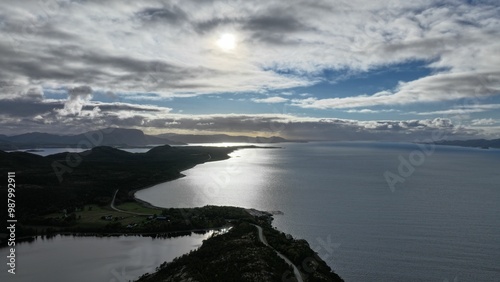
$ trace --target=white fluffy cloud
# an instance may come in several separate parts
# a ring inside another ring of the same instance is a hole
[[[289,99],[281,97],[277,97],[271,97],[259,99],[252,99],[253,102],[260,103],[284,103],[288,101],[289,101]]]
[[[379,92],[372,95],[363,95],[341,98],[333,98],[319,99],[315,98],[295,99],[292,105],[303,108],[332,109],[367,107],[385,105],[403,105],[426,102],[452,101],[465,98],[478,100],[488,97],[500,94],[500,71],[496,72],[484,73],[468,72],[470,73],[440,73],[409,82],[400,84],[397,88],[391,91],[388,90]]]
[[[92,99],[92,88],[85,86],[78,86],[80,87],[75,87],[68,90],[68,99],[65,103],[63,109],[58,110],[58,112],[61,116],[76,115],[80,115],[84,106]],[[95,112],[91,115],[94,116],[99,112],[98,108],[92,111]]]
[[[498,124],[498,121],[491,118],[486,118],[488,119],[475,119],[471,121],[471,125],[476,126],[489,126],[493,125]]]
[[[466,105],[456,106],[450,109],[434,111],[426,112],[412,112],[411,114],[421,115],[425,116],[434,115],[468,115],[466,114],[485,112],[500,109],[500,104],[473,104],[469,105],[465,104]],[[473,103],[478,101],[472,100]]]
[[[398,112],[398,110],[392,109],[383,109],[379,110],[365,109],[352,109],[345,111],[348,113],[355,113],[370,114],[383,113],[387,113]]]

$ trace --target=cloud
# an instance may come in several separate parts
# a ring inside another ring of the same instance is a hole
[[[252,99],[253,102],[260,103],[284,103],[289,101],[289,99],[281,97],[277,97],[277,96],[275,97],[271,97],[259,99]]]
[[[51,111],[55,108],[61,107],[61,103],[56,101],[45,99],[42,88],[40,87],[33,87],[17,84],[11,81],[0,82],[0,113],[5,117],[10,117],[14,119],[38,116]],[[22,124],[17,125],[22,127]]]
[[[482,137],[489,138],[499,135],[500,131],[495,128],[479,128],[463,125],[455,126],[451,120],[442,118],[414,120],[389,120],[365,121],[331,118],[300,117],[287,114],[219,114],[193,115],[177,113],[172,113],[171,109],[152,106],[141,106],[119,103],[98,103],[90,101],[88,105],[84,106],[79,115],[65,116],[63,120],[55,111],[51,111],[29,117],[22,117],[2,116],[0,123],[5,133],[11,134],[38,131],[60,133],[78,133],[84,131],[107,127],[137,128],[152,134],[171,132],[178,133],[211,134],[226,133],[248,135],[280,136],[291,139],[312,140],[392,140],[411,141],[429,139],[438,131],[449,139],[462,139]],[[18,123],[23,123],[24,127],[18,128]]]
[[[285,10],[271,10],[263,15],[259,15],[252,17],[245,23],[244,28],[250,30],[259,32],[272,33],[285,33],[296,32],[305,29],[305,26],[294,16]]]
[[[188,17],[186,13],[182,9],[177,6],[171,6],[173,7],[151,8],[146,8],[136,13],[136,16],[142,21],[147,22],[160,23],[164,22],[172,24],[177,24],[181,22],[186,21]]]
[[[433,111],[427,112],[410,112],[410,114],[423,115],[464,115],[474,113],[487,112],[493,110],[500,109],[500,104],[474,104],[470,105],[467,105],[457,106],[453,108],[444,110]]]
[[[92,119],[96,118],[101,116],[101,111],[99,107],[95,107],[90,111],[81,111],[80,113],[81,115],[90,117]]]
[[[459,73],[457,74],[445,73],[436,74],[413,81],[405,83],[401,83],[392,91],[387,90],[376,93],[372,95],[363,95],[341,98],[333,98],[319,99],[315,98],[299,99],[295,99],[291,105],[304,108],[329,109],[336,109],[366,107],[393,105],[405,105],[417,103],[425,103],[456,100],[464,98],[476,99],[480,99],[500,94],[500,72],[492,72],[490,73]]]
[[[165,4],[162,0],[137,3],[110,0],[105,2],[81,1],[62,3],[28,1],[5,3],[0,12],[2,23],[0,34],[4,39],[0,45],[0,76],[25,82],[32,85],[49,85],[68,87],[87,85],[96,90],[122,93],[143,91],[155,93],[163,97],[272,90],[311,85],[323,80],[322,71],[330,69],[351,72],[363,72],[413,60],[426,60],[435,73],[430,77],[410,82],[380,97],[375,93],[354,96],[351,100],[337,100],[319,99],[314,103],[302,105],[311,108],[368,107],[372,105],[403,104],[449,100],[481,93],[485,95],[498,95],[500,57],[496,56],[499,46],[498,5],[487,1],[444,1],[440,6],[431,1],[362,1],[320,1],[313,4],[298,0],[286,1],[246,1],[234,3],[230,1],[181,1],[175,4]],[[236,33],[239,42],[237,50],[231,54],[221,52],[215,43],[219,35],[226,32]],[[487,78],[484,82],[474,82],[479,77]],[[484,87],[476,92],[478,84]]]
[[[365,109],[358,109],[360,110],[354,109],[353,109],[345,111],[348,113],[356,113],[369,114],[386,113],[395,112],[399,112],[398,110],[392,109],[383,109],[379,110]]]
[[[498,124],[498,121],[491,118],[486,118],[488,119],[475,119],[471,121],[471,125],[474,126],[489,126],[493,125]]]
[[[288,35],[298,33],[302,31],[306,31],[309,27],[308,27],[298,19],[297,15],[291,14],[289,8],[279,7],[281,8],[273,8],[262,14],[258,14],[249,18],[243,25],[242,29],[250,31],[250,40],[272,45],[294,45],[299,43],[300,41],[289,38]]]
[[[92,118],[87,122],[100,122],[92,119],[100,117],[111,116],[120,116],[142,114],[146,113],[153,117],[168,113],[173,109],[151,105],[137,104],[117,102],[108,102],[92,101],[92,89],[87,86],[78,86],[64,91],[67,95],[67,99],[46,99],[40,89],[36,88],[25,89],[22,95],[7,96],[6,98],[0,97],[0,112],[6,120],[23,120],[28,121],[32,119],[38,122],[52,124],[55,130],[67,121],[72,119],[81,120],[87,118]],[[19,130],[23,130],[24,123],[18,124]],[[73,126],[80,127],[76,122]]]
[[[76,115],[80,115],[84,106],[92,99],[92,88],[88,86],[78,86],[68,90],[68,100],[64,104],[64,108],[57,111],[61,116]]]
[[[422,112],[415,114],[445,116],[453,114],[488,112],[499,107],[480,103],[495,100],[500,93],[500,22],[498,18],[500,8],[496,1],[382,1],[341,0],[308,2],[300,0],[280,1],[177,1],[173,4],[157,0],[133,2],[110,0],[106,1],[11,1],[0,4],[0,66],[0,123],[7,133],[24,130],[71,132],[87,124],[94,126],[112,125],[127,127],[144,127],[155,132],[167,129],[218,132],[239,131],[254,133],[271,123],[286,128],[279,134],[300,138],[307,136],[319,139],[362,139],[391,138],[408,140],[418,135],[424,135],[437,126],[445,128],[450,135],[462,138],[474,134],[491,134],[482,129],[450,127],[445,124],[435,125],[435,120],[401,121],[360,121],[279,116],[240,115],[196,116],[173,114],[171,108],[136,104],[142,102],[164,104],[173,98],[215,94],[219,96],[263,93],[284,96],[253,99],[257,103],[288,103],[299,109],[341,109],[350,113],[372,114],[397,110],[398,106],[472,100],[476,105]],[[320,97],[315,90],[304,88],[327,80],[338,81],[354,73],[369,75],[373,71],[415,61],[424,62],[431,74],[413,80],[400,82],[396,87],[373,93],[357,93],[347,97],[340,97],[323,90]],[[215,43],[223,33],[233,33],[238,41],[234,52],[223,52]],[[68,88],[66,100],[45,99],[43,90],[60,91]],[[138,103],[99,102],[99,93],[112,93],[113,102],[125,97]],[[338,77],[325,78],[325,71],[339,73]],[[304,87],[299,93],[289,88]]]

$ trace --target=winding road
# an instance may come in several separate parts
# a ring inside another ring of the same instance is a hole
[[[153,214],[147,214],[134,212],[126,211],[116,208],[114,204],[116,196],[119,190],[120,189],[117,189],[114,194],[113,198],[110,205],[110,208],[116,211],[129,214],[136,215],[138,215],[149,216]]]
[[[293,269],[295,277],[298,282],[303,282],[303,280],[301,274],[299,270],[289,259],[269,245],[263,233],[263,229],[260,226],[253,224],[258,230],[258,232],[259,238],[261,242],[275,251],[278,256],[285,260],[286,263],[290,265]]]
[[[288,258],[276,250],[271,246],[268,243],[263,233],[263,229],[260,226],[253,224],[257,229],[259,238],[262,243],[273,250],[280,257],[288,264],[293,268],[293,271],[297,282],[303,282],[303,279],[299,270]],[[115,199],[119,189],[117,189],[114,194],[113,198],[110,205],[110,208],[116,211],[134,215],[149,215],[151,214],[146,214],[127,211],[122,210],[115,207],[114,202],[115,204]],[[210,158],[212,157],[209,154]]]

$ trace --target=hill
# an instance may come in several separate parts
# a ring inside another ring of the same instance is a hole
[[[34,132],[11,136],[0,135],[0,149],[5,150],[9,150],[44,147],[80,147],[89,148],[97,146],[135,146],[158,145],[168,144],[173,145],[181,145],[185,143],[170,140],[166,138],[148,135],[144,134],[141,130],[133,129],[110,128],[100,130],[90,131],[74,135],[59,135],[46,133]]]
[[[294,142],[298,141],[293,141],[280,137],[275,136],[269,137],[265,137],[237,136],[233,136],[225,134],[202,135],[186,134],[181,134],[168,133],[155,136],[162,138],[166,138],[174,141],[188,143],[218,143],[223,142],[246,143],[271,143]]]

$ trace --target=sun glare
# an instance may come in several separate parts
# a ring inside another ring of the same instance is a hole
[[[222,50],[227,51],[233,50],[236,46],[236,39],[234,35],[233,34],[225,33],[227,34],[222,34],[217,41],[217,44]]]

